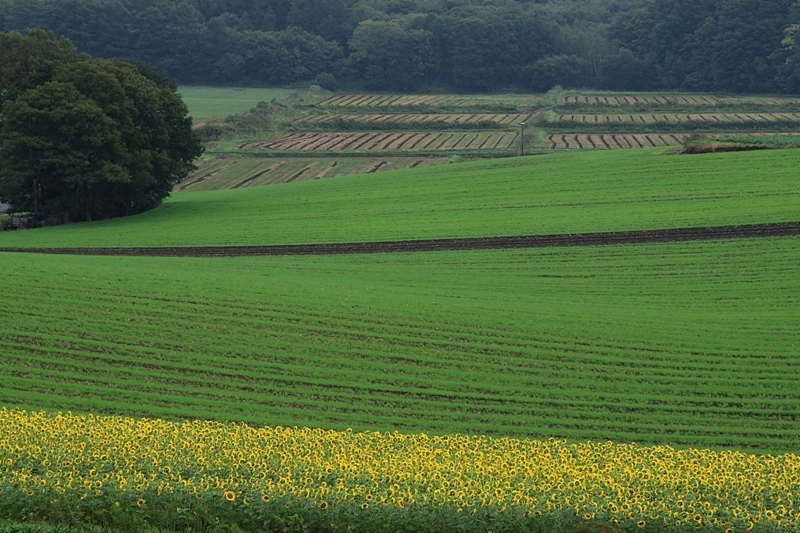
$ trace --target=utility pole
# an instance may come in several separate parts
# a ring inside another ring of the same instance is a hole
[[[518,152],[518,156],[523,156],[524,154],[524,130],[525,122],[521,122],[523,123],[520,123],[521,128],[520,132],[519,143]]]

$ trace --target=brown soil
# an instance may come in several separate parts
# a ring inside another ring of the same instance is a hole
[[[616,245],[625,245],[767,237],[800,235],[800,222],[768,224],[638,231],[532,236],[377,242],[261,246],[156,247],[124,248],[0,248],[0,252],[18,252],[81,255],[174,257],[228,257],[253,256],[324,255],[458,251],[504,249]]]
[[[676,153],[679,155],[728,152],[749,151],[770,149],[770,147],[761,145],[739,144],[709,143],[707,144],[693,145],[689,145],[682,148]]]

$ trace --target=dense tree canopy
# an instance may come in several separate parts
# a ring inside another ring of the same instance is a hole
[[[0,34],[0,102],[2,106],[2,123],[0,127],[0,196],[18,209],[35,211],[53,220],[89,220],[138,213],[155,207],[168,195],[174,183],[185,177],[193,167],[192,162],[202,151],[199,139],[192,131],[188,111],[176,91],[175,84],[143,64],[133,64],[114,59],[94,59],[87,55],[78,55],[69,42],[41,31],[33,31],[26,35],[16,33]]]
[[[435,89],[472,91],[511,89],[546,90],[555,85],[629,90],[674,89],[734,92],[800,92],[797,48],[793,44],[800,21],[800,3],[796,0],[58,0],[0,0],[0,31],[40,27],[70,38],[81,50],[98,57],[142,60],[186,83],[277,85],[332,79],[356,89],[395,90]]]

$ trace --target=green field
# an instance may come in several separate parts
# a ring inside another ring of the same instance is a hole
[[[1,405],[138,416],[240,420],[258,424],[420,432],[555,437],[783,452],[797,450],[800,435],[795,422],[799,404],[800,286],[800,237],[713,242],[508,251],[232,259],[116,258],[7,254],[0,256],[2,285],[9,310],[0,328],[3,344]]]
[[[295,89],[265,88],[217,87],[195,86],[180,86],[178,91],[187,106],[195,124],[203,122],[212,117],[223,118],[232,114],[245,113],[262,101],[269,103],[274,99],[280,102],[294,93]]]
[[[177,193],[161,207],[136,217],[0,235],[0,247],[71,246],[101,247],[142,246],[245,245],[386,241],[390,240],[573,233],[714,226],[796,221],[800,215],[800,190],[797,186],[798,150],[778,150],[669,157],[658,149],[556,154],[526,158],[514,158],[345,177],[229,191]]]

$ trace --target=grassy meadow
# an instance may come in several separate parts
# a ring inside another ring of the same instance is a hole
[[[213,117],[222,118],[234,114],[247,112],[261,102],[281,101],[297,91],[293,89],[268,88],[217,87],[199,86],[180,86],[178,91],[189,110],[189,114],[193,119],[195,124],[201,123]]]
[[[93,526],[110,531],[291,531],[560,533],[796,531],[800,472],[798,416],[800,369],[800,236],[673,243],[506,250],[234,258],[103,257],[0,252],[0,280],[7,309],[0,328],[0,531],[29,531],[19,523],[37,518],[82,532]],[[177,192],[157,210],[130,218],[0,234],[0,247],[111,247],[299,244],[572,233],[793,222],[800,216],[797,149],[676,156],[656,149],[573,153],[468,163],[221,191]]]
[[[432,167],[226,191],[176,193],[162,206],[141,216],[0,235],[0,247],[79,247],[252,245],[387,241],[441,238],[533,235],[753,224],[797,221],[800,192],[797,185],[798,150],[780,150],[667,157],[662,149],[557,154]]]

